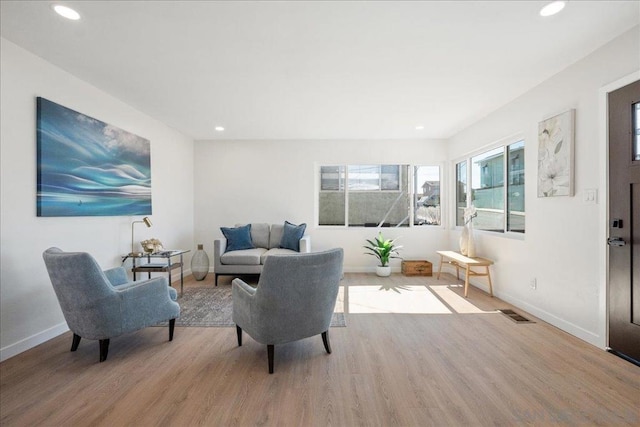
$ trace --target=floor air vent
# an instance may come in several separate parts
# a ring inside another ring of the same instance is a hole
[[[497,311],[499,311],[504,314],[512,320],[517,323],[536,323],[532,321],[517,313],[510,309],[500,309]]]

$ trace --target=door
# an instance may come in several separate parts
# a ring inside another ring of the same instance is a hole
[[[608,94],[609,150],[609,237],[609,346],[611,350],[640,364],[640,80]]]

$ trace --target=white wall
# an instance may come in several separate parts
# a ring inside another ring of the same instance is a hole
[[[503,137],[521,132],[526,137],[526,235],[524,240],[515,240],[489,233],[476,233],[479,253],[497,261],[493,272],[495,279],[494,290],[498,296],[591,343],[602,347],[606,346],[606,314],[600,302],[606,289],[602,279],[606,266],[602,256],[605,244],[603,234],[606,205],[605,170],[600,154],[604,143],[599,127],[604,113],[599,110],[599,88],[640,69],[640,30],[636,27],[450,139],[449,158],[454,160]],[[575,197],[537,198],[537,125],[539,121],[572,108],[576,110],[575,155]],[[586,204],[583,200],[584,189],[598,189],[599,195],[598,204]],[[537,278],[537,290],[532,290],[528,284],[532,278]],[[452,232],[450,244],[455,245],[459,232]]]
[[[5,39],[1,39],[0,91],[1,95],[1,205],[0,254],[1,258],[0,295],[0,361],[5,359],[66,331],[67,327],[50,283],[41,255],[48,247],[57,246],[67,251],[90,251],[105,269],[120,265],[120,255],[130,251],[131,217],[98,217],[42,218],[36,216],[36,96],[40,96],[143,137],[151,141],[153,216],[151,230],[139,225],[136,229],[136,240],[157,236],[167,247],[193,249],[193,141],[183,135],[41,59]]]
[[[310,140],[306,141],[197,141],[195,147],[195,239],[204,245],[209,254],[213,255],[213,240],[222,236],[219,227],[251,222],[282,223],[286,220],[295,223],[308,223],[307,233],[311,236],[313,252],[339,246],[345,249],[345,271],[374,271],[376,264],[374,258],[364,255],[365,238],[374,238],[378,231],[374,228],[315,228],[315,171],[318,164],[379,163],[419,164],[446,163],[446,146],[443,141],[333,141]],[[428,259],[434,262],[435,251],[446,245],[448,232],[445,227],[414,227],[416,228],[383,229],[384,236],[401,238],[398,243],[404,245],[401,255],[408,259]],[[392,260],[392,268],[399,269],[400,260]]]

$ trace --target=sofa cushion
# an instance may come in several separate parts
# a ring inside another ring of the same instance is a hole
[[[282,238],[281,237],[280,247],[285,249],[289,249],[294,251],[299,252],[299,241],[303,236],[306,229],[306,223],[298,225],[293,224],[287,221],[285,221]]]
[[[227,240],[227,244],[226,251],[232,251],[250,249],[255,247],[252,242],[251,235],[251,225],[250,224],[241,227],[231,228],[225,227],[221,227],[221,231]]]
[[[269,248],[269,242],[270,228],[269,224],[265,223],[251,223],[251,236],[252,242],[254,247],[259,248]],[[245,224],[236,224],[236,227],[243,226]]]
[[[270,249],[275,248],[279,248],[283,233],[284,225],[282,224],[272,224],[270,232],[269,244],[268,248]]]
[[[255,248],[251,249],[230,251],[225,252],[220,258],[220,263],[227,265],[260,265],[262,255],[268,251],[264,248]]]
[[[287,255],[298,254],[298,252],[289,249],[277,248],[272,248],[267,251],[263,254],[260,256],[261,264],[264,264],[265,259],[269,256],[274,255]]]

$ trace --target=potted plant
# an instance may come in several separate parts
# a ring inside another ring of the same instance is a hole
[[[398,250],[402,248],[402,246],[397,246],[394,239],[385,239],[380,231],[378,235],[374,240],[366,239],[368,245],[363,247],[369,251],[364,253],[370,255],[377,257],[380,264],[376,269],[376,273],[378,276],[385,277],[390,275],[391,271],[390,267],[388,264],[390,258],[398,258]]]

